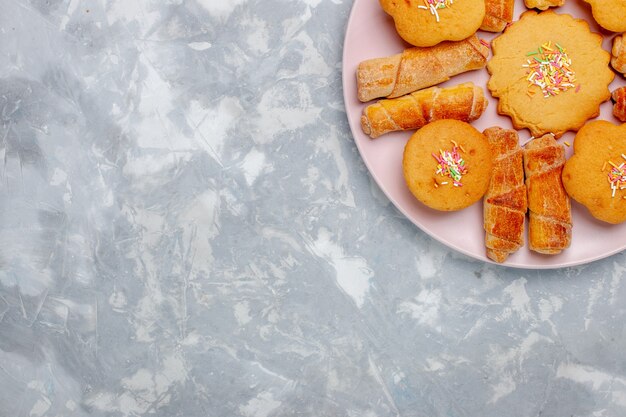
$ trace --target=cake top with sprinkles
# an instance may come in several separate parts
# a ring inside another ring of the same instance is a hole
[[[532,97],[533,93],[530,87],[534,85],[540,87],[544,97],[546,98],[557,95],[575,86],[577,93],[581,85],[576,86],[576,80],[575,73],[571,67],[572,62],[565,49],[558,43],[553,43],[549,41],[539,46],[537,50],[531,51],[526,54],[528,58],[526,64],[522,65],[527,69],[526,78],[528,82],[529,90],[528,94]]]
[[[439,154],[432,153],[432,155],[438,163],[435,174],[444,177],[449,177],[452,181],[452,185],[456,187],[462,187],[462,177],[469,171],[465,161],[462,157],[459,152],[463,150],[462,146],[460,146],[455,142],[453,142],[453,146],[451,150],[439,150]],[[435,182],[436,186],[441,185],[448,185],[449,181],[438,182],[440,183]]]
[[[424,5],[418,5],[417,8],[429,11],[435,18],[437,22],[440,22],[440,19],[438,11],[439,9],[450,8],[453,3],[453,0],[423,0]]]
[[[611,161],[607,161],[610,167],[607,177],[611,190],[611,196],[614,197],[617,190],[621,190],[626,188],[626,162],[622,161],[619,165],[617,165]],[[626,155],[622,154],[622,158],[626,161]]]

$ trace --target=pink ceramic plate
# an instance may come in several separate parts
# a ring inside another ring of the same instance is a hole
[[[408,190],[403,179],[401,162],[404,145],[413,132],[397,132],[372,140],[360,130],[360,117],[364,104],[357,100],[355,73],[358,63],[367,59],[395,54],[408,46],[396,34],[391,18],[384,13],[377,0],[355,0],[348,22],[345,38],[343,57],[343,78],[344,98],[349,122],[356,144],[365,163],[376,182],[395,206],[423,231],[448,246],[471,257],[490,262],[485,256],[482,206],[480,202],[466,209],[456,212],[440,212],[429,209],[417,201]],[[550,256],[537,254],[524,247],[509,257],[505,264],[512,267],[545,269],[579,265],[603,258],[626,249],[626,223],[619,225],[609,225],[594,219],[583,206],[573,202],[573,234],[571,247],[558,255]],[[496,114],[497,101],[489,95],[486,85],[489,75],[484,69],[456,76],[441,86],[454,85],[469,81],[484,87],[490,102],[486,112],[473,125],[480,130],[496,125],[506,128],[512,128],[510,118]],[[580,0],[567,0],[566,5],[557,9],[557,13],[566,13],[588,20],[592,31],[603,33],[605,50],[610,51],[613,34],[600,29],[593,20],[588,5]],[[602,104],[600,118],[619,123],[612,115],[612,102]],[[610,87],[611,91],[626,84],[623,77],[618,73]],[[522,0],[517,0],[515,7],[515,21],[526,9]],[[479,31],[478,36],[490,42],[497,34]],[[519,142],[525,143],[531,135],[527,130],[521,130]],[[572,143],[574,134],[568,133],[559,140]],[[572,148],[566,148],[569,154]]]

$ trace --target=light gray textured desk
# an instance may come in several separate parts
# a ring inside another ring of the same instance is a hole
[[[229,1],[213,0],[1,0],[0,5],[0,244],[0,416],[359,416],[481,417],[492,416],[626,416],[625,256],[621,254],[580,268],[540,272],[498,268],[458,255],[429,238],[399,214],[371,181],[352,140],[343,109],[340,66],[344,28],[352,1],[335,0]]]

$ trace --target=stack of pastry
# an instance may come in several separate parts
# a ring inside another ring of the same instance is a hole
[[[581,185],[589,182],[589,175],[581,175],[575,167],[587,160],[581,154],[593,154],[594,166],[583,171],[605,179],[604,166],[598,175],[595,165],[602,159],[625,159],[608,177],[613,191],[626,199],[626,171],[626,146],[615,155],[595,150],[590,138],[602,134],[609,150],[621,140],[626,124],[618,128],[597,123],[580,131],[580,146],[574,148],[578,154],[566,168],[565,148],[555,140],[567,131],[580,129],[588,119],[598,114],[599,105],[609,98],[608,86],[614,76],[607,65],[609,61],[616,71],[626,74],[626,41],[623,34],[615,37],[611,56],[601,48],[601,38],[582,20],[549,11],[528,11],[508,30],[493,43],[493,57],[488,66],[489,46],[475,35],[476,29],[495,32],[503,31],[512,21],[514,0],[405,0],[379,0],[383,9],[392,16],[398,34],[413,46],[396,55],[371,59],[360,63],[356,72],[358,99],[364,103],[379,100],[363,107],[361,125],[362,131],[373,139],[394,131],[417,130],[404,146],[403,175],[412,194],[427,207],[443,211],[460,210],[483,198],[483,222],[487,258],[501,263],[526,244],[534,252],[551,255],[557,254],[570,246],[572,230],[570,195],[588,207],[594,216],[611,224],[626,220],[626,205],[605,194],[606,185],[594,180],[594,188]],[[443,88],[436,86],[459,74],[487,67],[491,76],[488,87],[499,102],[498,113],[511,116],[514,128],[528,128],[535,137],[522,149],[516,131],[493,127],[481,133],[469,124],[482,116],[488,102],[482,88],[469,82]],[[601,0],[584,0],[591,4],[594,17],[607,30],[626,31],[626,20],[607,14]],[[552,73],[527,60],[558,66],[564,75],[557,76],[556,93],[529,76],[548,76]],[[626,122],[626,86],[612,92],[615,116]],[[562,5],[565,0],[524,0],[527,7],[542,10]],[[611,181],[611,175],[616,176],[616,186]],[[456,25],[459,16],[466,19]],[[465,8],[472,14],[462,15]],[[437,25],[447,19],[448,25]],[[526,223],[529,236],[525,240]]]
[[[396,55],[368,60],[360,63],[357,70],[357,91],[359,100],[364,102],[381,97],[386,98],[364,108],[361,123],[363,131],[372,138],[376,138],[386,133],[401,130],[416,130],[435,120],[454,119],[470,122],[480,117],[487,105],[487,101],[481,88],[469,83],[447,88],[432,87],[457,74],[486,67],[488,49],[475,35],[467,39],[457,42],[444,42],[429,48],[414,47]]]
[[[494,166],[489,187],[484,199],[484,215],[485,241],[488,257],[497,262],[504,262],[508,255],[518,250],[524,243],[524,227],[527,209],[529,213],[529,249],[544,254],[556,254],[570,246],[572,228],[570,202],[561,179],[562,170],[565,163],[565,153],[563,145],[557,143],[553,135],[545,135],[528,143],[523,150],[519,146],[517,132],[498,128],[489,128],[485,132],[494,152]]]
[[[361,123],[363,131],[373,139],[386,133],[401,130],[416,130],[433,121],[445,119],[452,119],[468,122],[474,121],[482,115],[488,102],[482,89],[470,83],[444,88],[433,87],[456,75],[486,67],[489,51],[487,44],[476,36],[477,29],[494,32],[502,31],[513,18],[514,0],[429,0],[424,2],[412,0],[400,2],[393,0],[380,0],[381,8],[393,18],[398,35],[413,46],[396,55],[370,59],[359,63],[356,73],[358,99],[364,103],[377,98],[385,99],[364,108]]]

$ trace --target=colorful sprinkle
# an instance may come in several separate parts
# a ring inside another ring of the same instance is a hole
[[[564,140],[564,144],[568,147],[572,146],[571,145],[569,142],[565,141]]]
[[[460,187],[463,185],[461,181],[463,175],[467,174],[468,170],[464,159],[460,156],[459,151],[461,148],[453,140],[453,147],[451,151],[447,151],[439,150],[439,156],[433,153],[432,155],[438,163],[435,175],[446,176],[453,180],[453,186]],[[448,185],[447,180],[438,185]]]
[[[453,3],[453,0],[423,0],[424,5],[418,5],[417,8],[430,11],[431,15],[435,16],[436,21],[439,22],[440,18],[438,12],[439,9],[450,8]]]
[[[547,42],[542,45],[535,51],[528,52],[526,56],[530,57],[522,67],[527,68],[526,79],[529,83],[529,88],[533,85],[539,86],[541,89],[545,98],[556,95],[572,87],[576,87],[576,93],[580,88],[580,84],[575,85],[576,80],[574,71],[570,68],[571,64],[571,60],[564,49],[557,43],[553,45],[557,47],[554,50],[552,42]]]
[[[614,197],[617,189],[621,190],[626,188],[626,163],[622,162],[619,166],[615,164],[611,161],[607,161],[612,167],[607,176],[608,181],[612,192],[612,197]],[[626,156],[622,155],[623,159],[626,159]]]

